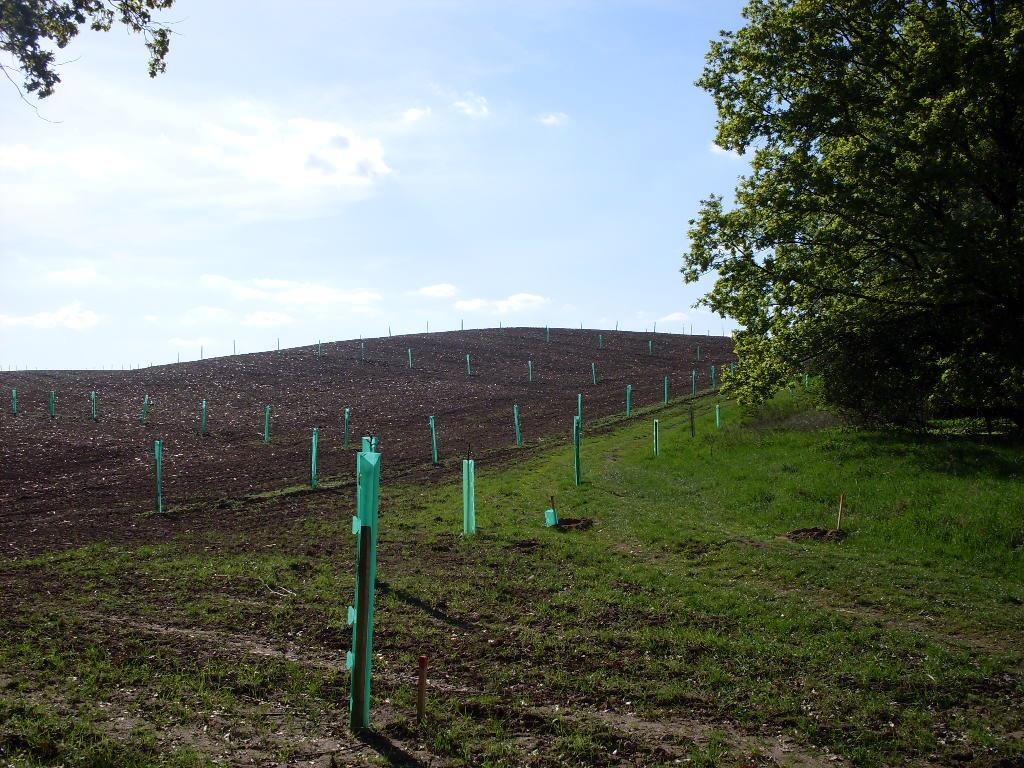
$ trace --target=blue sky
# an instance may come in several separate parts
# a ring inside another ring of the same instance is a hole
[[[39,106],[44,122],[9,88],[0,92],[0,364],[46,368],[117,367],[196,358],[203,344],[206,356],[262,350],[332,339],[432,330],[508,325],[611,327],[721,333],[734,324],[692,307],[708,284],[685,286],[679,273],[688,222],[708,193],[729,195],[746,162],[713,146],[715,111],[710,97],[695,86],[710,39],[739,25],[741,2],[467,2],[384,2],[180,0],[165,18],[176,23],[166,74],[150,81],[142,41],[120,29],[106,34],[85,31],[63,52],[62,85]]]

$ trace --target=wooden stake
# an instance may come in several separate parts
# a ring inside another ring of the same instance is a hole
[[[427,676],[427,664],[428,660],[426,655],[419,656],[417,699],[417,723],[421,723],[425,717],[426,688]]]
[[[845,499],[845,494],[841,493],[839,501],[839,506],[836,529],[837,531],[841,530],[842,515],[843,515]]]

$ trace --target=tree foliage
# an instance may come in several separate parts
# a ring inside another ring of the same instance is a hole
[[[744,12],[745,26],[713,41],[699,85],[713,95],[718,111],[716,143],[729,150],[751,154],[751,172],[739,180],[731,208],[715,195],[705,200],[689,231],[691,244],[682,272],[690,283],[711,270],[719,275],[704,304],[741,322],[735,345],[742,364],[727,385],[746,402],[761,401],[792,376],[807,370],[818,375],[825,400],[844,411],[884,422],[918,421],[937,408],[1009,416],[1024,424],[1024,114],[1024,5],[1017,0],[750,0]]]
[[[151,78],[165,71],[165,59],[169,49],[170,29],[153,19],[153,12],[169,9],[175,0],[0,0],[0,49],[12,56],[23,81],[24,89],[40,98],[49,97],[61,79],[56,69],[54,48],[64,49],[85,25],[96,31],[109,31],[117,21],[132,32],[143,35],[150,55],[148,68]],[[0,63],[0,68],[10,77],[11,66]]]

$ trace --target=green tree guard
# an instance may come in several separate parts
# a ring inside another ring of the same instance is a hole
[[[557,510],[554,504],[554,499],[552,496],[551,502],[552,506],[545,511],[545,525],[548,527],[553,527],[558,526],[559,520]]]
[[[517,447],[522,447],[523,444],[520,417],[520,409],[518,404],[514,404],[514,426],[516,443]]]
[[[55,418],[55,414],[56,392],[53,390],[50,391],[49,406],[49,414],[51,418]]]
[[[429,425],[431,434],[432,456],[432,462],[436,467],[439,463],[439,455],[435,416],[429,416]]]
[[[697,391],[697,374],[696,370],[692,370],[691,375],[691,393],[695,398]]]
[[[145,425],[147,418],[148,414],[149,402],[149,397],[147,392],[144,396],[140,418],[140,422]]]
[[[311,445],[311,469],[310,482],[311,488],[317,488],[318,480],[318,439],[319,429],[315,426],[312,430]]]
[[[632,386],[630,383],[626,388],[626,416],[628,419],[631,415],[632,405]]]
[[[271,405],[266,405],[264,413],[264,422],[263,441],[265,444],[269,443],[270,435],[271,411]]]
[[[582,483],[581,468],[581,434],[582,430],[581,421],[579,416],[575,416],[573,424],[574,463],[574,475],[575,483],[578,487]]]
[[[12,415],[16,416],[18,412],[18,402],[17,389],[11,389],[12,397]]]
[[[599,333],[598,338],[598,345],[599,349],[603,349],[603,335]]]
[[[710,368],[711,377],[712,389],[716,389],[717,387],[716,369],[713,364]]]
[[[413,356],[412,349],[408,347],[407,351],[408,365],[409,369],[413,369]]]
[[[691,437],[695,437],[695,414],[693,406],[690,406],[689,411],[689,417]]]
[[[665,375],[664,380],[664,403],[666,406],[669,402],[670,392],[670,377]]]
[[[280,340],[278,336],[277,341],[277,351],[279,354],[280,350]]]
[[[233,355],[237,354],[236,347],[236,342],[233,338]]]
[[[659,456],[660,448],[660,427],[658,419],[654,419],[653,430],[653,447],[655,457]]]
[[[652,356],[653,350],[653,340],[648,340],[648,354]]]
[[[583,424],[583,394],[579,393],[577,399],[577,417],[579,418],[581,431]]]
[[[463,460],[463,490],[464,512],[464,535],[474,535],[476,531],[475,504],[475,476],[474,461],[470,459]]]
[[[361,439],[361,451],[365,453],[373,452],[373,438],[370,436],[363,436]]]
[[[528,382],[532,384],[533,378],[533,365],[532,360],[528,360]]]
[[[352,529],[357,538],[357,563],[354,607],[348,609],[348,623],[353,626],[353,647],[346,657],[346,665],[351,671],[350,706],[350,728],[354,733],[370,727],[370,708],[372,681],[373,634],[375,607],[375,587],[377,572],[377,538],[379,513],[380,453],[362,450],[357,456],[357,513],[352,522]]]
[[[351,409],[347,407],[344,409],[343,422],[343,448],[347,449],[349,446],[350,422],[351,418]]]
[[[98,421],[97,402],[97,396],[95,391],[91,391],[90,395],[91,413],[91,417],[94,422]]]
[[[460,319],[460,331],[464,331],[464,319]]]
[[[203,360],[204,358],[204,352],[203,345],[201,345],[200,352],[200,360]]]
[[[205,435],[207,432],[207,402],[204,398],[201,403],[201,434]]]
[[[596,362],[592,362],[592,384],[595,385],[597,384],[597,375]]]
[[[467,375],[472,376],[471,355],[467,353],[466,356],[466,365]]]
[[[715,410],[715,414],[716,430],[721,428],[721,405],[716,403]]]
[[[156,512],[161,515],[164,511],[163,496],[163,441],[157,439],[154,443],[155,472],[156,494]]]

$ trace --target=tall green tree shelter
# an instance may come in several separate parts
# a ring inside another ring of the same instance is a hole
[[[745,25],[713,42],[699,84],[713,96],[718,112],[716,144],[751,158],[751,172],[739,180],[733,205],[714,195],[705,200],[691,226],[682,272],[687,283],[715,270],[719,278],[702,303],[740,322],[735,344],[742,363],[726,385],[748,404],[765,399],[784,381],[805,370],[818,375],[823,399],[841,411],[882,422],[919,421],[938,409],[1009,417],[1024,424],[1024,2],[1004,0],[750,0],[744,11]]]

